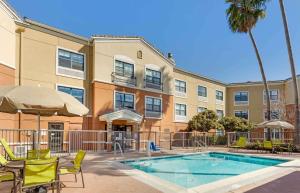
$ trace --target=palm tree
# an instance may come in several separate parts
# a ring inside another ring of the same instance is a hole
[[[246,33],[248,34],[253,45],[254,49],[258,62],[266,95],[267,115],[267,120],[271,120],[270,105],[270,101],[269,90],[265,74],[261,57],[258,49],[256,43],[255,39],[252,33],[252,30],[255,26],[259,19],[263,19],[265,16],[265,8],[266,10],[265,3],[269,0],[226,0],[226,3],[230,4],[229,8],[226,11],[229,27],[233,33]],[[268,129],[268,133],[267,137],[269,141],[271,137],[270,129]]]
[[[292,77],[293,85],[294,89],[295,115],[295,126],[296,132],[295,139],[295,143],[298,144],[300,143],[300,120],[299,101],[298,88],[296,72],[295,68],[295,64],[294,62],[292,49],[288,26],[287,21],[287,17],[286,17],[284,5],[283,0],[279,0],[279,1],[281,12],[284,28],[285,33],[286,43],[287,46],[289,59]]]

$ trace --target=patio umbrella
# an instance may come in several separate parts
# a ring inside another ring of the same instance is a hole
[[[294,129],[294,126],[291,124],[285,121],[277,120],[271,120],[269,121],[265,121],[256,125],[256,128],[275,128],[290,129]]]
[[[0,112],[14,114],[18,112],[21,112],[25,114],[32,114],[38,116],[38,149],[40,144],[40,116],[46,116],[59,115],[72,117],[75,116],[82,116],[87,114],[89,110],[87,108],[71,95],[49,88],[42,87],[26,86],[0,86]]]

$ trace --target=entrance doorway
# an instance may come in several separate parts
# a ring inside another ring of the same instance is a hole
[[[48,138],[48,145],[51,152],[63,152],[64,127],[64,123],[50,123],[49,121],[48,126],[48,131],[49,129]]]
[[[133,126],[131,125],[112,125],[112,141],[118,142],[123,150],[127,150],[132,148],[132,140],[133,142],[132,136],[132,132]]]

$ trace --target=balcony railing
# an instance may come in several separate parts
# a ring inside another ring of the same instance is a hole
[[[114,72],[111,74],[112,80],[112,82],[118,84],[119,84],[130,86],[134,86],[134,88],[137,84],[136,77],[128,77],[120,75]]]
[[[146,79],[144,79],[144,86],[145,88],[149,88],[163,91],[163,83],[155,83],[150,81]]]

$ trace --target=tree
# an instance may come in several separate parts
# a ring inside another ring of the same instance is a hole
[[[295,66],[292,49],[291,43],[288,26],[287,19],[284,6],[283,0],[279,0],[279,1],[281,12],[283,23],[285,34],[286,43],[288,52],[290,66],[291,70],[293,85],[294,92],[295,112],[295,128],[296,132],[295,139],[295,144],[300,144],[300,116],[298,88],[297,79],[296,73]]]
[[[224,117],[218,122],[224,127],[225,131],[229,132],[238,131],[245,132],[251,130],[253,128],[253,124],[247,120],[242,118],[237,117],[227,116],[228,117]]]
[[[218,121],[218,117],[216,113],[214,111],[210,110],[206,110],[206,111],[199,113],[192,118],[188,123],[188,125],[187,129],[190,131],[194,131],[194,130],[203,132],[207,132],[211,129],[223,129],[223,127]]]
[[[252,30],[255,26],[257,22],[265,17],[265,10],[266,8],[265,3],[269,0],[226,0],[226,3],[230,4],[228,9],[226,11],[229,27],[233,33],[247,33],[249,36],[255,52],[258,62],[266,95],[267,115],[267,120],[270,120],[270,101],[269,90],[263,65],[261,57],[258,49],[256,43],[255,39],[252,33]],[[268,131],[268,140],[270,140],[271,136],[270,128]]]

